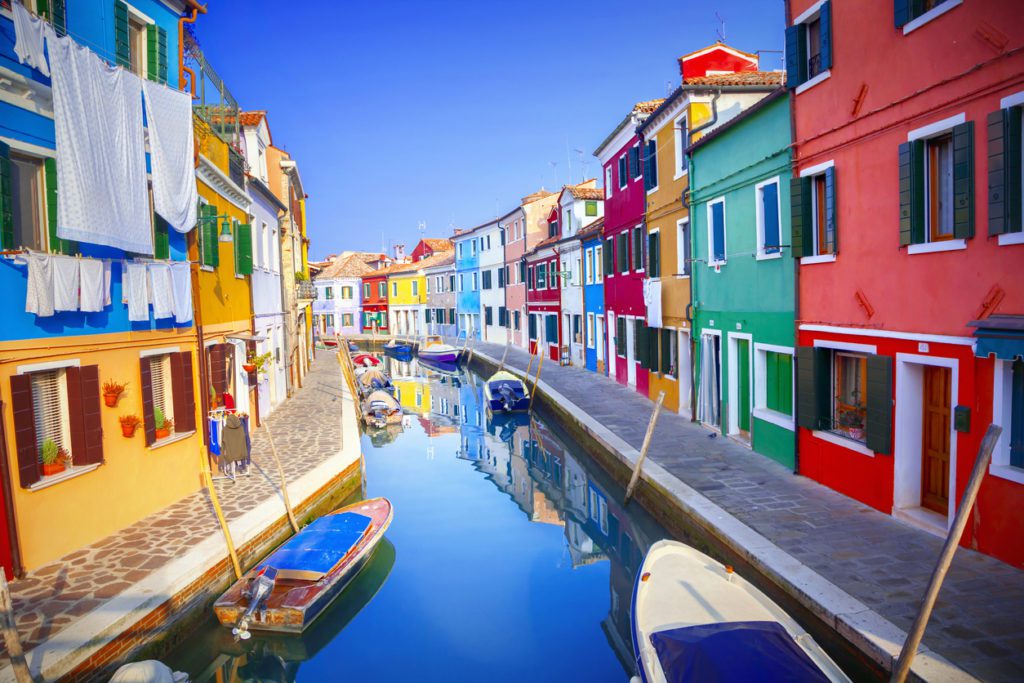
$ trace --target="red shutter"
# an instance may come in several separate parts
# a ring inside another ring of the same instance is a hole
[[[11,376],[11,396],[20,486],[27,489],[41,478],[41,474],[36,436],[30,375],[24,374]]]
[[[84,407],[82,403],[82,378],[81,367],[68,367],[65,371],[68,408],[69,429],[71,438],[70,449],[74,465],[79,463],[78,455],[84,455],[86,449],[84,419]]]
[[[20,578],[24,577],[24,570],[21,561],[17,527],[14,516],[13,476],[11,470],[11,465],[8,459],[8,446],[6,438],[6,427],[4,419],[6,412],[4,403],[0,401],[0,490],[2,490],[2,507],[0,507],[0,514],[5,524],[0,531],[0,564],[5,568],[7,579]]]
[[[81,425],[83,432],[84,452],[80,449],[72,452],[74,464],[80,465],[100,464],[104,463],[101,413],[99,373],[97,365],[80,367],[80,379]]]
[[[172,384],[172,391],[174,399],[174,408],[175,430],[179,432],[195,431],[196,425],[196,410],[192,371],[192,352],[187,352],[171,354]]]
[[[152,397],[152,377],[149,357],[144,357],[140,359],[140,370],[141,380],[140,384],[143,404],[143,421],[145,440],[147,446],[152,445],[155,441],[155,428],[154,407]]]

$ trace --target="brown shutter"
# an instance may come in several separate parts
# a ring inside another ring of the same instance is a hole
[[[172,384],[172,389],[174,404],[175,431],[180,432],[194,431],[196,427],[195,404],[192,370],[192,356],[191,351],[171,354]]]
[[[78,463],[78,456],[86,451],[82,396],[82,369],[78,367],[68,367],[65,371],[69,426],[71,441],[70,447],[73,463]]]
[[[209,347],[211,371],[211,382],[214,388],[215,393],[219,397],[227,390],[227,380],[225,364],[225,344],[215,344]]]
[[[81,421],[84,432],[84,451],[73,451],[73,462],[78,465],[100,464],[104,463],[103,450],[103,435],[100,404],[100,387],[98,365],[80,367],[81,389]]]
[[[0,547],[0,562],[7,570],[7,579],[24,577],[18,533],[14,510],[13,477],[9,460],[6,427],[4,419],[6,412],[4,403],[0,400],[0,487],[3,497],[3,505],[0,511],[6,524],[6,538],[0,537],[0,541],[6,545]]]
[[[30,375],[26,374],[11,376],[11,396],[20,486],[27,489],[41,478],[38,449],[36,436]]]
[[[143,409],[143,422],[145,442],[148,447],[156,441],[155,432],[155,424],[154,409],[152,393],[152,376],[149,357],[144,357],[140,359],[140,389],[142,397]]]

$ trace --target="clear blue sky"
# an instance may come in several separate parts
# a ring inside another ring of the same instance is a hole
[[[288,150],[298,161],[306,192],[312,258],[347,249],[379,249],[382,241],[416,243],[420,221],[425,221],[427,236],[450,236],[452,227],[470,227],[514,208],[519,198],[543,186],[556,188],[570,180],[581,180],[580,148],[588,177],[600,174],[592,152],[637,101],[661,97],[680,82],[676,58],[715,41],[721,15],[728,44],[747,51],[781,51],[784,43],[783,0],[653,1],[640,4],[601,0],[585,3],[560,0],[497,2],[352,2],[348,0],[209,0],[209,13],[199,20],[196,32],[205,53],[245,109],[267,109],[275,144]],[[781,53],[763,54],[762,69],[782,68]]]

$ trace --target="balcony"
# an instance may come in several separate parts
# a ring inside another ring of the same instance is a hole
[[[310,281],[301,281],[296,283],[296,297],[301,304],[308,303],[317,300],[317,290],[314,283]]]

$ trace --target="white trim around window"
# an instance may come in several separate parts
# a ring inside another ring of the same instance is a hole
[[[688,174],[688,167],[682,168],[686,161],[685,150],[688,146],[684,141],[682,133],[686,132],[686,137],[689,138],[688,129],[688,114],[684,113],[674,119],[673,131],[674,133],[675,159],[674,180],[678,180]],[[679,125],[682,121],[683,125]]]
[[[939,121],[934,122],[925,126],[909,131],[907,135],[907,140],[911,141],[928,138],[948,131],[956,126],[966,122],[966,117],[964,112],[955,115]]]
[[[781,184],[779,175],[755,184],[754,188],[755,196],[755,211],[756,237],[757,241],[756,248],[756,260],[769,260],[782,258],[782,233]],[[776,204],[779,235],[779,243],[774,253],[765,253],[765,243],[763,205],[761,198],[761,189],[772,184],[776,185]]]
[[[71,367],[80,367],[80,363],[79,359],[68,359],[38,363],[22,365],[17,366],[16,374],[20,375],[23,374],[40,372],[58,369],[65,369]]]
[[[142,358],[165,355],[173,353],[177,353],[180,351],[180,347],[175,346],[173,347],[164,347],[153,349],[140,350],[139,357]]]
[[[1003,431],[994,449],[989,469],[989,474],[1024,485],[1024,469],[1012,466],[1010,462],[1010,444],[1012,388],[1012,361],[996,359],[995,363],[993,393],[993,422],[1003,425]]]
[[[760,343],[754,343],[753,347],[754,357],[754,400],[752,416],[765,421],[795,432],[796,379],[796,363],[791,361],[791,393],[790,416],[767,408],[767,375],[766,368],[768,352],[787,355],[794,359],[795,353],[794,347]]]
[[[921,27],[949,11],[962,4],[963,0],[945,0],[945,1],[907,23],[902,28],[903,34],[906,35]]]
[[[818,0],[793,20],[792,25],[797,25],[805,23],[814,17],[820,11],[822,6],[825,4],[826,0]]]
[[[1012,233],[1004,233],[998,235],[997,242],[999,246],[1011,246],[1024,244],[1024,232],[1016,232]]]
[[[800,178],[818,175],[825,172],[828,168],[834,168],[835,164],[834,160],[830,160],[811,166],[805,168],[799,171],[799,176]]]
[[[907,246],[907,251],[908,255],[933,253],[963,250],[967,248],[966,239],[952,239],[933,242],[928,242],[916,244],[911,244]]]
[[[830,78],[831,73],[830,68],[805,81],[795,88],[794,94],[798,95],[804,92]]]
[[[706,207],[707,219],[707,236],[708,240],[707,249],[707,265],[711,267],[723,265],[727,263],[728,255],[727,246],[727,217],[726,212],[725,197],[719,197],[708,202]],[[722,204],[723,259],[717,261],[714,256],[714,229],[712,215],[712,207],[717,204]]]
[[[877,354],[877,345],[863,344],[825,339],[815,339],[812,345],[816,348],[824,348],[841,351],[870,354]]]

